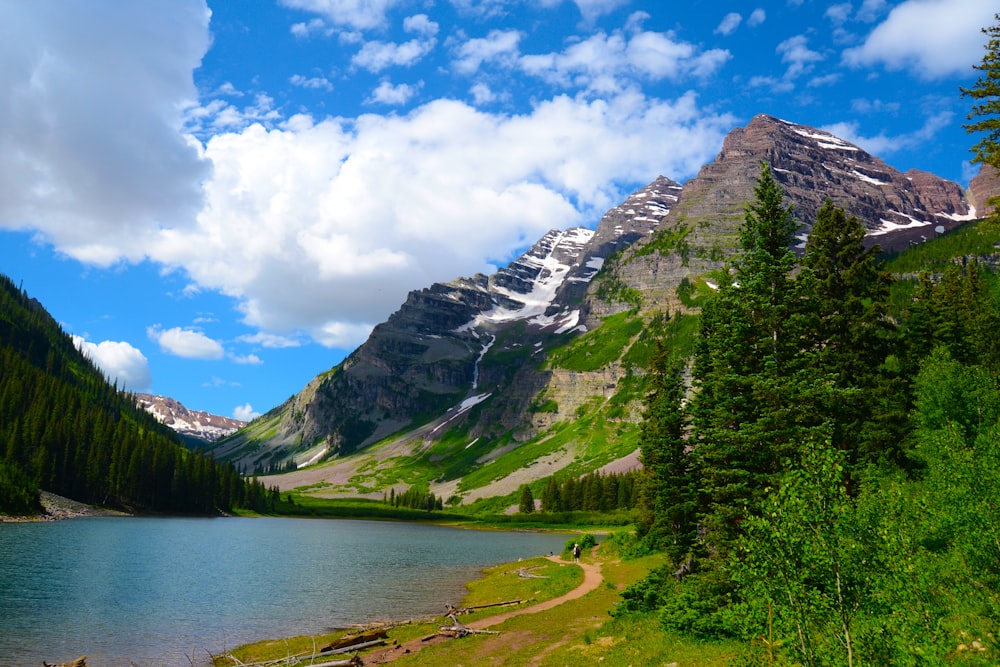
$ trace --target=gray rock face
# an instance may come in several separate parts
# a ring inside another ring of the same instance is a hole
[[[960,185],[921,171],[899,172],[860,148],[826,132],[759,114],[745,127],[732,130],[717,157],[681,188],[677,202],[659,224],[659,236],[640,239],[627,249],[592,288],[592,313],[612,312],[621,305],[600,295],[601,284],[611,282],[641,292],[645,307],[683,311],[675,290],[682,280],[719,269],[739,252],[738,231],[744,222],[746,202],[752,201],[762,162],[767,162],[801,225],[798,233],[801,251],[820,207],[828,199],[861,221],[868,231],[866,243],[888,250],[901,250],[951,229],[977,216]]]
[[[960,186],[928,173],[912,170],[903,174],[856,146],[824,131],[758,114],[746,127],[733,130],[725,139],[722,150],[713,162],[703,167],[698,176],[685,185],[676,212],[697,220],[713,216],[742,221],[745,202],[752,200],[754,184],[763,160],[769,163],[777,181],[781,184],[805,235],[813,224],[817,212],[826,199],[860,219],[868,231],[871,242],[877,242],[885,250],[901,249],[972,219],[973,212]]]

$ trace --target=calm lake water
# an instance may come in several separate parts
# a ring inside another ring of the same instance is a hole
[[[442,613],[446,603],[460,603],[465,586],[483,567],[561,550],[565,535],[474,531],[404,523],[337,520],[256,519],[89,518],[46,523],[0,523],[0,665],[20,666],[62,662],[87,654],[89,667],[144,667],[205,665],[210,655],[249,641],[320,632],[366,621],[430,616]]]

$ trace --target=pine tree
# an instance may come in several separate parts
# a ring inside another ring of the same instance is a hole
[[[642,427],[640,444],[644,475],[642,496],[643,518],[640,528],[645,542],[651,547],[664,549],[673,560],[680,561],[693,549],[697,534],[697,517],[698,482],[693,465],[693,459],[687,451],[686,435],[688,420],[684,409],[685,389],[682,376],[683,366],[679,363],[671,363],[668,351],[659,344],[651,362],[645,413]]]
[[[693,374],[697,391],[692,401],[692,419],[695,450],[707,493],[705,524],[715,549],[724,549],[736,535],[743,518],[758,507],[764,490],[780,470],[783,459],[794,457],[800,443],[815,435],[816,424],[810,412],[801,408],[813,390],[801,350],[805,314],[800,286],[791,278],[796,261],[790,247],[797,227],[791,206],[783,206],[783,192],[765,163],[757,182],[754,201],[748,204],[740,236],[743,254],[734,267],[722,276],[715,296],[704,306]]]
[[[968,133],[985,133],[984,137],[970,149],[975,155],[972,162],[988,165],[1000,170],[1000,14],[995,14],[997,23],[981,30],[988,36],[986,51],[981,64],[972,66],[981,74],[972,88],[960,88],[962,96],[972,98],[976,102],[967,116],[970,123],[963,125]],[[993,216],[994,221],[1000,219],[1000,207],[997,207]],[[993,197],[989,203],[996,205],[998,197]]]
[[[533,513],[535,509],[533,495],[529,486],[525,484],[521,487],[519,503],[519,512],[527,514],[528,513]]]
[[[547,481],[541,500],[541,508],[543,512],[558,512],[563,510],[560,488],[558,483],[555,478],[550,476]]]
[[[807,335],[803,352],[808,354],[816,410],[821,418],[830,422],[834,446],[850,452],[848,462],[851,467],[884,457],[897,458],[905,418],[907,390],[904,382],[887,368],[886,362],[895,353],[898,341],[897,332],[887,315],[891,278],[876,264],[877,246],[866,249],[863,243],[865,229],[856,217],[850,216],[827,200],[819,211],[807,242],[802,271],[798,279],[808,304]],[[891,403],[881,408],[874,396],[897,398],[896,405]]]

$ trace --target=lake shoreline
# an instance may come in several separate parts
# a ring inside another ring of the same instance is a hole
[[[107,509],[98,508],[45,491],[40,491],[39,500],[42,506],[43,513],[35,515],[10,515],[0,514],[0,523],[25,523],[59,521],[68,519],[92,517],[119,517],[134,516],[129,513]]]

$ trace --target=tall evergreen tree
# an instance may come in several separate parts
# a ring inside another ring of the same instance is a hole
[[[906,385],[887,365],[887,360],[896,352],[897,332],[887,315],[891,278],[877,265],[878,246],[866,249],[863,243],[865,229],[856,217],[850,216],[827,200],[819,211],[807,242],[802,271],[798,279],[808,304],[808,319],[802,353],[808,355],[809,367],[821,417],[829,423],[833,445],[848,452],[848,465],[855,466],[886,456],[897,459],[906,404]],[[872,399],[880,395],[890,401],[885,405]]]
[[[698,482],[692,456],[687,451],[687,432],[688,420],[684,409],[685,389],[682,376],[683,368],[681,362],[671,361],[668,351],[659,344],[651,362],[650,373],[647,380],[649,390],[645,398],[646,409],[642,426],[640,447],[643,466],[643,481],[642,498],[643,518],[640,528],[645,542],[651,547],[665,550],[674,561],[682,560],[694,547],[697,535]]]
[[[519,513],[533,513],[535,510],[535,503],[533,495],[529,486],[525,484],[521,486],[519,501]]]
[[[804,308],[800,287],[791,276],[796,263],[791,248],[797,226],[791,206],[784,206],[782,189],[765,163],[756,184],[754,201],[749,203],[740,236],[743,254],[732,269],[722,276],[716,293],[703,308],[700,337],[696,351],[694,378],[697,391],[692,401],[692,419],[696,453],[707,494],[705,525],[715,549],[731,542],[747,513],[757,507],[764,490],[780,470],[782,460],[794,454],[798,444],[815,435],[807,433],[815,426],[813,412],[801,409],[813,390],[800,352],[803,336]]]

